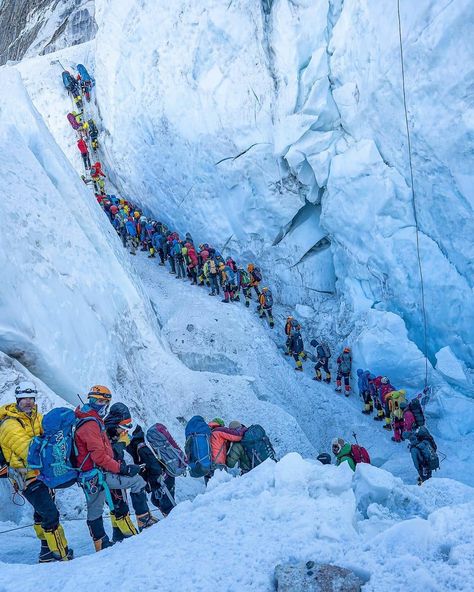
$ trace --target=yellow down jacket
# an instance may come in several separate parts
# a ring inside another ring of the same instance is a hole
[[[31,440],[34,436],[42,434],[42,415],[38,413],[36,406],[31,416],[19,411],[15,403],[0,407],[0,445],[3,453],[9,466],[16,469],[23,469],[27,467],[27,461],[28,451]],[[38,473],[38,471],[28,471],[26,474],[26,479],[33,479]]]

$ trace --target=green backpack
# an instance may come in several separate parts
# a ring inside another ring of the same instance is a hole
[[[246,453],[250,463],[251,469],[257,466],[269,458],[270,458],[276,462],[276,456],[272,445],[262,426],[256,424],[249,427],[246,431],[240,443],[243,447]]]

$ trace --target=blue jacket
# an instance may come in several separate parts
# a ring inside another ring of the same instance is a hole
[[[182,249],[182,247],[178,240],[176,239],[174,239],[172,244],[171,251],[171,255],[176,256],[177,256],[181,253]]]
[[[359,393],[361,396],[364,392],[369,391],[370,393],[369,382],[370,371],[369,370],[363,371],[362,369],[358,369],[357,371],[358,379],[358,387]]]
[[[127,220],[125,224],[128,234],[132,237],[136,237],[137,235],[136,227],[135,222],[128,220]]]
[[[159,249],[162,247],[164,239],[163,235],[157,232],[155,232],[152,236],[152,244],[155,249]]]

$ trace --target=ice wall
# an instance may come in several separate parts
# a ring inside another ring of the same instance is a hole
[[[98,100],[108,136],[106,147],[118,173],[116,180],[128,194],[137,196],[171,224],[247,258],[258,258],[280,301],[288,305],[309,304],[315,309],[314,324],[320,326],[321,313],[332,312],[332,322],[324,328],[341,340],[351,334],[352,341],[371,324],[365,317],[370,308],[400,316],[416,346],[422,347],[420,292],[413,211],[409,186],[401,84],[396,6],[393,2],[280,0],[259,4],[245,0],[207,2],[205,6],[185,0],[169,3],[98,0],[96,17],[98,22],[97,53]],[[409,114],[414,150],[415,183],[420,223],[420,247],[425,278],[430,361],[445,345],[469,365],[473,361],[472,236],[472,186],[468,163],[472,153],[472,110],[467,93],[472,75],[472,4],[465,0],[458,2],[424,0],[415,7],[402,2]],[[375,364],[377,351],[367,361]]]

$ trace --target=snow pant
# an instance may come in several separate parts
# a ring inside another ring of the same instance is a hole
[[[272,314],[272,309],[271,307],[269,308],[260,308],[260,312],[259,314],[260,318],[268,317],[268,320],[270,325],[273,329],[274,324],[274,320]]]
[[[345,390],[346,392],[350,392],[351,389],[350,384],[350,373],[344,372],[340,372],[342,371],[338,370],[336,378],[336,385],[339,390],[341,389],[342,383],[342,379],[344,380]]]
[[[160,248],[159,247],[158,252],[160,258],[160,262],[163,266],[165,262],[164,252],[162,248]]]
[[[145,491],[146,484],[144,480],[141,476],[137,475],[133,477],[119,475],[107,472],[105,472],[104,475],[105,481],[111,490],[118,489],[130,489],[131,498],[133,503],[134,497]],[[103,509],[106,498],[106,493],[104,489],[99,489],[96,493],[86,495],[87,509],[87,519],[91,521],[102,516]]]
[[[26,487],[22,494],[33,507],[34,511],[34,519],[35,525],[41,525],[44,531],[54,531],[59,525],[59,513],[54,500],[54,496],[49,488],[41,481],[35,480]]]
[[[176,273],[175,261],[173,256],[171,255],[170,254],[169,259],[171,269],[170,273]]]
[[[253,287],[257,295],[257,297],[260,296],[260,291],[258,287],[258,284],[253,285],[250,287]]]
[[[384,416],[384,412],[382,404],[378,396],[374,396],[373,399],[375,408],[377,411],[377,418],[381,418],[379,419],[382,420]]]
[[[330,380],[331,376],[328,364],[328,359],[326,358],[320,358],[322,359],[318,359],[316,364],[314,368],[315,369],[316,377],[319,380],[323,379],[322,378],[321,372],[321,368],[325,371],[326,375],[326,380]]]
[[[232,291],[233,295],[232,300],[235,301],[240,301],[240,296],[239,294],[240,290],[240,286],[234,285],[232,285]]]
[[[177,256],[175,256],[175,268],[177,271],[177,277],[185,279],[186,278],[186,274],[185,270],[184,261]]]
[[[220,292],[219,285],[217,277],[217,274],[210,274],[209,276],[211,291],[212,294],[217,294],[218,296]]]
[[[188,273],[192,284],[197,284],[197,271],[195,266],[191,266],[189,267],[188,268]]]
[[[233,299],[233,296],[232,287],[230,283],[227,283],[222,286],[224,294],[224,298],[226,302],[228,302]]]
[[[90,169],[91,165],[89,154],[88,152],[84,153],[81,153],[81,157],[82,157],[85,169]]]
[[[122,241],[124,247],[128,246],[127,245],[127,233],[125,228],[124,226],[121,230],[120,228],[119,234]]]
[[[158,508],[166,517],[176,504],[174,499],[175,497],[175,478],[167,474],[162,485],[152,490],[150,501],[152,502],[154,506]]]
[[[402,439],[403,425],[404,427],[403,419],[398,418],[394,418],[392,425],[394,433],[394,440],[397,442],[401,442],[403,438]]]
[[[251,298],[251,288],[250,286],[248,287],[243,287],[243,292],[245,299],[245,306],[248,307],[249,307]]]
[[[136,249],[134,237],[128,235],[126,241],[131,254],[135,254],[136,253]]]
[[[369,390],[364,390],[361,394],[364,404],[364,411],[368,413],[372,411],[373,411],[373,405],[374,405],[373,401],[372,396]]]
[[[292,354],[296,364],[296,369],[302,369],[302,360],[306,360],[306,352],[303,351],[298,353],[293,352],[293,354]]]

